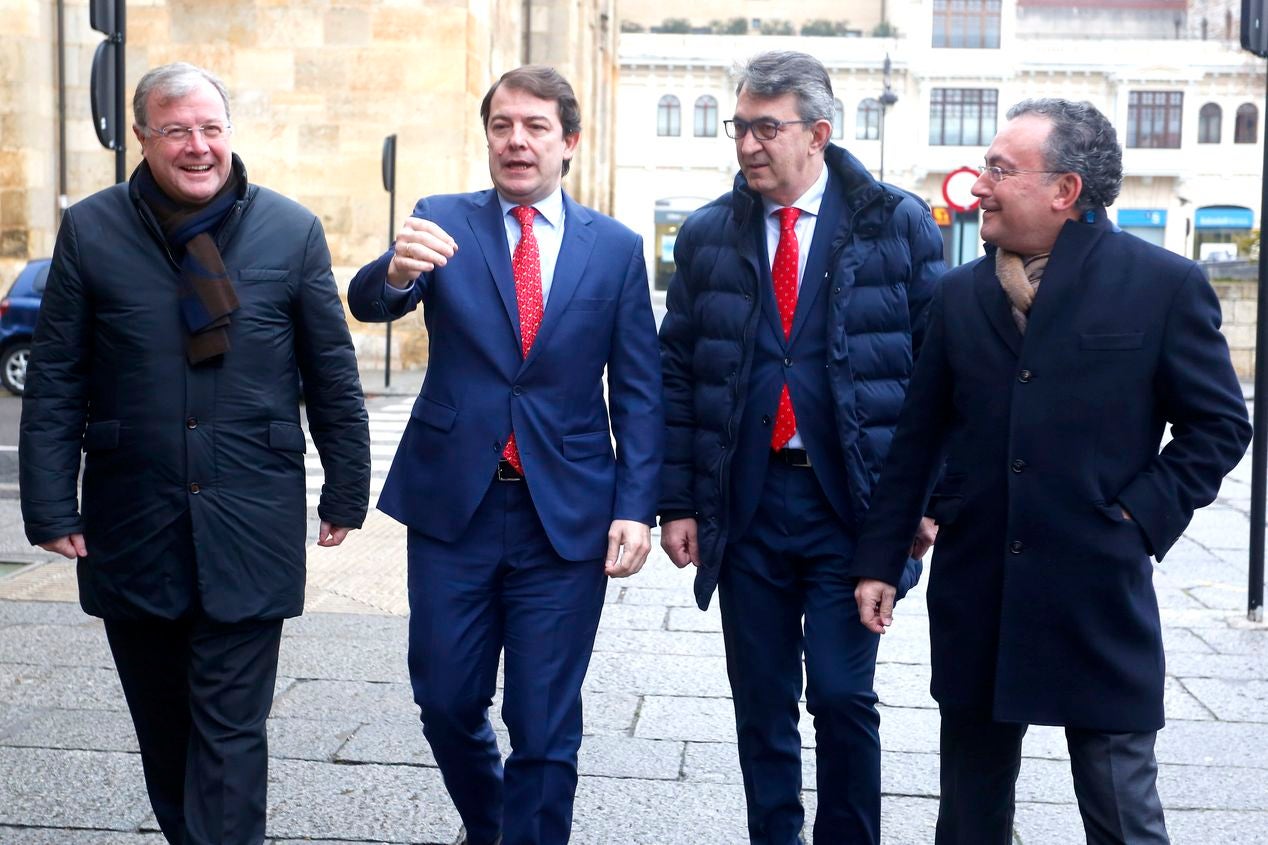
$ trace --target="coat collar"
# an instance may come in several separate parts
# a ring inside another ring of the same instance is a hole
[[[1046,337],[1064,325],[1067,308],[1072,298],[1077,298],[1088,283],[1082,267],[1102,236],[1113,228],[1103,207],[1087,212],[1080,220],[1068,220],[1059,232],[1029,315],[1025,338],[1041,344]],[[985,255],[974,269],[974,288],[978,301],[996,332],[1015,354],[1020,357],[1023,337],[1012,318],[1008,300],[995,273],[994,259],[997,248],[988,242]]]

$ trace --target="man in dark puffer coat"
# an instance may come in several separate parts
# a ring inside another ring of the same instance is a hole
[[[662,544],[677,566],[697,565],[695,593],[702,609],[718,588],[752,842],[785,845],[800,842],[803,823],[798,705],[805,655],[808,711],[816,717],[818,794],[815,842],[878,843],[880,790],[879,718],[873,684],[878,637],[859,624],[849,568],[854,542],[891,438],[937,279],[944,270],[942,237],[922,202],[876,180],[846,151],[829,143],[833,102],[830,79],[819,61],[800,53],[767,53],[753,58],[740,74],[734,120],[726,122],[741,168],[733,191],[694,213],[679,234],[661,341],[667,423],[667,449],[661,505]],[[930,522],[912,546],[917,559],[933,537]],[[919,578],[919,562],[911,560],[904,587]]]

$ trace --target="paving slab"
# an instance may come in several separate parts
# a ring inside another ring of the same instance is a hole
[[[84,666],[113,668],[114,664],[102,625],[85,622],[81,624],[15,624],[5,627],[0,635],[0,663],[52,666]]]
[[[16,827],[0,825],[0,841],[8,845],[166,845],[167,841],[160,833],[140,833],[87,830],[78,830],[61,827]]]
[[[138,752],[137,742],[132,720],[126,711],[41,709],[31,714],[25,722],[4,736],[3,743],[7,746],[54,749],[96,751]]]
[[[40,666],[24,664],[0,664],[0,703],[32,707],[52,707],[62,709],[108,710],[127,710],[115,670],[111,668],[68,666]]]
[[[1188,692],[1219,719],[1225,721],[1268,723],[1268,708],[1263,705],[1268,699],[1268,681],[1261,675],[1253,679],[1229,680],[1213,678],[1190,678],[1182,681]]]
[[[143,781],[139,755],[108,752],[69,751],[42,749],[21,749],[0,747],[0,770],[5,774],[0,780],[0,825],[81,828],[134,831],[151,812]]]

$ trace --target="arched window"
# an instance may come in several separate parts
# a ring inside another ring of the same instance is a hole
[[[1198,143],[1219,143],[1221,139],[1222,108],[1214,103],[1207,103],[1201,107],[1199,117],[1199,124]]]
[[[681,132],[681,108],[679,99],[673,95],[664,95],[658,103],[657,118],[657,136],[679,136]]]
[[[856,118],[856,138],[860,140],[875,140],[879,138],[880,131],[881,105],[876,98],[866,98],[859,103]]]
[[[694,108],[694,136],[699,137],[716,137],[717,131],[718,106],[715,97],[708,95],[703,95],[696,100]]]
[[[1258,127],[1258,111],[1257,106],[1251,103],[1245,103],[1237,108],[1234,143],[1257,143]]]
[[[842,102],[838,99],[834,99],[833,104],[832,130],[831,137],[838,140],[844,138],[844,111]]]

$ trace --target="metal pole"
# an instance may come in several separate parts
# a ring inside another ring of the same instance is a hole
[[[879,142],[880,148],[878,181],[884,181],[884,176],[885,170],[884,166],[885,144],[885,128],[887,111],[887,107],[882,103],[879,130]]]
[[[125,24],[126,0],[116,0],[116,30],[111,39],[117,44],[115,69],[116,79],[116,101],[115,105],[116,125],[115,167],[116,183],[126,181],[126,113],[125,109],[126,67],[125,56],[126,28]]]
[[[1248,619],[1253,622],[1263,622],[1266,482],[1268,475],[1268,369],[1265,365],[1263,352],[1268,345],[1268,254],[1264,242],[1264,215],[1268,208],[1268,142],[1264,147],[1264,176],[1261,180],[1261,197],[1259,275],[1255,359],[1252,464],[1248,594]]]
[[[395,225],[394,218],[396,191],[396,147],[397,137],[395,133],[385,137],[383,146],[381,166],[383,185],[389,194],[389,229],[388,240],[389,248],[395,241]],[[392,323],[390,319],[386,324],[385,335],[385,365],[384,384],[385,388],[390,387],[391,373]]]

